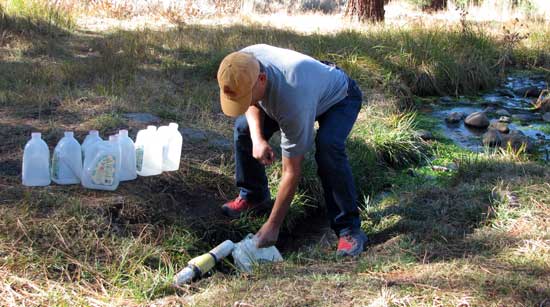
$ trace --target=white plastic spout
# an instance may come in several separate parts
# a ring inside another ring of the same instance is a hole
[[[74,138],[74,132],[70,131],[65,131],[64,134],[65,137]]]
[[[99,136],[99,131],[97,130],[90,130],[89,133],[91,136]]]
[[[169,123],[168,127],[174,130],[177,130],[179,127],[180,126],[176,123],[172,123],[174,122],[170,123]]]

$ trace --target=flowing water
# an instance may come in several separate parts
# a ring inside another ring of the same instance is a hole
[[[491,122],[496,122],[504,115],[510,118],[509,131],[518,130],[527,135],[540,153],[540,157],[547,160],[550,147],[550,123],[543,120],[542,114],[533,110],[533,103],[538,99],[534,97],[524,97],[525,88],[531,88],[534,94],[549,88],[547,82],[541,76],[511,76],[498,88],[490,92],[474,98],[458,97],[459,98],[442,97],[428,108],[425,112],[438,119],[439,123],[438,127],[443,134],[460,146],[476,152],[483,151],[482,136],[488,129],[479,129],[470,127],[464,124],[464,120],[452,124],[445,121],[448,115],[454,112],[461,112],[466,116],[474,112],[485,111]]]

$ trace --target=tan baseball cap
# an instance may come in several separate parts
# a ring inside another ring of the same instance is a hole
[[[234,117],[244,114],[250,105],[252,98],[252,90],[256,82],[260,72],[260,68],[258,60],[251,54],[243,52],[233,52],[224,58],[219,67],[217,78],[220,89],[220,98],[222,110],[226,115]]]

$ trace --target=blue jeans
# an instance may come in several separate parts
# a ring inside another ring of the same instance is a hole
[[[339,237],[360,228],[360,223],[356,191],[345,148],[345,142],[356,120],[362,104],[362,94],[355,81],[348,78],[348,95],[315,119],[320,123],[315,140],[316,148],[315,157],[318,168],[318,174],[322,183],[327,211],[331,227]],[[236,183],[240,190],[240,196],[248,201],[258,203],[270,198],[270,194],[264,166],[252,156],[252,143],[248,123],[244,115],[237,118],[234,129],[235,156],[236,168]],[[268,141],[274,133],[279,130],[279,124],[264,113],[263,128],[263,135]]]

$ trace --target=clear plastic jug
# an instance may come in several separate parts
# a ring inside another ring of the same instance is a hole
[[[51,183],[50,172],[50,154],[48,146],[41,137],[41,133],[35,132],[31,134],[31,139],[26,144],[24,150],[22,166],[22,183],[26,186],[46,186]]]
[[[136,152],[136,170],[138,175],[143,176],[147,176],[158,175],[162,173],[163,148],[157,134],[156,126],[148,126],[147,129],[140,130],[136,138],[135,148]]]
[[[86,151],[90,149],[93,145],[94,143],[98,142],[103,141],[101,137],[99,136],[99,132],[96,130],[90,130],[88,135],[85,138],[82,144],[82,159],[85,160],[86,155]]]
[[[51,168],[51,179],[58,184],[76,184],[80,183],[80,180],[82,168],[82,157],[81,146],[75,138],[73,132],[67,131],[64,136],[55,147],[52,159]]]
[[[120,154],[120,150],[117,137],[113,136],[109,136],[109,141],[103,141],[95,143],[92,149],[88,151],[88,155],[86,157],[82,174],[82,185],[87,188],[91,189],[106,190],[113,191],[117,189],[120,181],[119,176],[121,171]]]
[[[136,170],[136,156],[135,145],[131,138],[128,135],[128,130],[120,130],[119,133],[118,142],[120,147],[121,155],[121,164],[120,181],[127,181],[136,179],[137,175]]]
[[[163,147],[163,160],[162,171],[175,171],[179,169],[180,160],[181,156],[182,142],[182,136],[178,129],[178,123],[171,123],[167,126],[163,126],[159,127],[158,131],[158,135]]]
[[[268,262],[279,262],[284,260],[275,245],[267,248],[256,248],[257,238],[254,234],[248,234],[242,241],[236,244],[232,252],[233,257],[236,265],[240,270],[247,272],[252,272],[253,267],[256,265]]]

